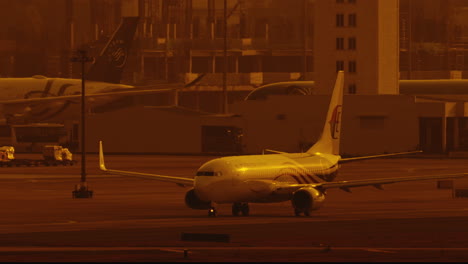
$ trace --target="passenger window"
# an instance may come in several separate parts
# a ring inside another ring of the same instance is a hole
[[[196,176],[213,176],[215,175],[214,172],[210,171],[198,171],[196,174]]]

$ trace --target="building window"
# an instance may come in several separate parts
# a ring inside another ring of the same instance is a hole
[[[200,34],[200,18],[198,17],[194,17],[192,21],[192,37],[196,39],[197,38],[199,38]]]
[[[337,73],[339,71],[343,71],[344,69],[344,61],[336,61],[336,69]]]
[[[11,131],[10,126],[4,125],[0,125],[0,137],[10,137],[11,135]]]
[[[336,26],[339,27],[344,27],[344,14],[337,14],[336,17]]]
[[[254,26],[254,37],[257,38],[266,38],[267,36],[268,21],[265,19],[256,19]]]
[[[348,26],[351,27],[356,27],[357,23],[357,18],[356,14],[349,14],[348,19]]]
[[[348,65],[348,69],[350,73],[356,73],[356,61],[349,61]]]
[[[222,18],[218,18],[216,21],[215,28],[215,38],[223,38],[224,36],[224,20]]]
[[[239,25],[240,37],[243,38],[247,38],[248,36],[248,25],[247,18],[245,14],[246,13],[241,12],[241,14],[239,20]]]
[[[348,39],[348,49],[351,50],[355,50],[356,48],[356,38],[354,37],[352,37]]]
[[[339,50],[343,50],[344,48],[344,38],[340,37],[338,38],[336,38],[336,49]]]
[[[348,93],[351,94],[356,94],[356,84],[350,84],[348,87]]]

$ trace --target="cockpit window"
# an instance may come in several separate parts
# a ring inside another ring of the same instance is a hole
[[[196,174],[196,176],[213,176],[216,174],[212,171],[198,171]]]

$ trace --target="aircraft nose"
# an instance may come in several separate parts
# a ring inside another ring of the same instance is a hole
[[[196,191],[197,195],[199,195],[199,199],[200,198],[204,200],[211,200],[210,195],[210,186],[211,180],[209,177],[203,176],[195,176],[194,181],[194,188]]]

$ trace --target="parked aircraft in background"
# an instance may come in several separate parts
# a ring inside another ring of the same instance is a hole
[[[249,215],[249,208],[248,203],[262,203],[281,202],[291,200],[296,217],[302,214],[309,216],[310,212],[321,207],[325,199],[326,190],[332,188],[339,188],[349,192],[349,188],[364,186],[373,186],[380,189],[381,185],[400,182],[464,177],[468,175],[463,173],[459,174],[435,175],[343,181],[335,181],[340,163],[372,158],[409,153],[413,152],[387,154],[372,156],[349,158],[341,158],[339,152],[341,125],[344,74],[341,70],[338,75],[331,99],[326,119],[320,139],[306,153],[290,153],[278,152],[278,154],[233,156],[214,159],[203,164],[198,170],[194,178],[177,177],[153,174],[107,169],[104,162],[104,156],[101,141],[100,145],[100,169],[105,172],[111,174],[140,177],[175,183],[186,186],[194,186],[186,194],[185,199],[186,205],[191,208],[208,210],[210,216],[216,215],[214,204],[232,203],[232,215]]]
[[[70,115],[79,111],[70,110],[73,106],[79,105],[81,97],[81,79],[55,78],[49,78],[42,76],[34,76],[30,78],[0,78],[0,112],[9,123],[24,122],[42,122],[51,120],[55,122],[54,118],[58,117],[62,120],[70,119]],[[173,89],[150,90],[138,89],[133,86],[120,84],[123,70],[126,63],[138,21],[138,17],[124,17],[121,23],[86,74],[86,89],[87,107],[92,108],[112,103],[126,95],[130,95],[168,91]]]
[[[464,79],[432,79],[430,80],[399,80],[399,93],[403,95],[410,95],[422,99],[441,101],[468,101],[468,80]],[[311,95],[316,93],[315,88],[315,81],[286,81],[267,84],[257,87],[248,94],[245,98],[245,100],[258,100],[265,99],[270,95]]]

